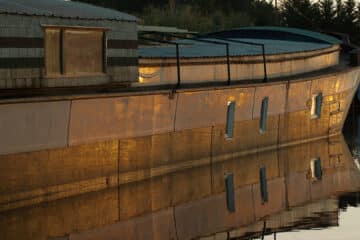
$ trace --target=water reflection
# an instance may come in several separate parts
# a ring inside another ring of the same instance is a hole
[[[358,192],[344,195],[338,198],[333,200],[334,204],[334,208],[332,212],[327,212],[323,209],[315,214],[318,216],[312,220],[316,222],[306,227],[300,227],[292,228],[285,232],[278,232],[276,235],[276,239],[310,239],[327,240],[344,239],[348,240],[359,239],[360,233],[358,221],[360,214],[360,208],[356,208],[360,202],[360,195]],[[268,235],[263,239],[274,239],[274,235]]]
[[[78,239],[243,239],[256,238],[277,233],[279,240],[282,232],[304,229],[313,229],[326,228],[339,225],[339,211],[345,211],[349,206],[354,207],[359,203],[360,179],[360,172],[343,137],[339,136],[304,144],[291,146],[273,151],[260,152],[243,156],[232,156],[223,161],[216,161],[196,167],[141,181],[125,184],[102,191],[90,193],[29,207],[12,210],[0,214],[1,239]]]

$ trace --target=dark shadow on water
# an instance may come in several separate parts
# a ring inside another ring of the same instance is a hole
[[[350,107],[348,115],[345,122],[343,132],[344,136],[350,147],[351,148],[355,147],[360,144],[360,94],[356,94]]]

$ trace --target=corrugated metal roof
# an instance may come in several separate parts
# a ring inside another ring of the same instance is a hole
[[[84,3],[68,1],[66,0],[0,0],[0,13],[20,14],[27,15],[45,16],[52,17],[70,18],[79,19],[102,20],[130,21],[137,21],[136,17],[131,15],[114,10],[104,8]]]
[[[265,53],[269,55],[276,54],[311,51],[328,48],[341,42],[337,39],[327,35],[302,29],[279,27],[246,27],[242,28],[206,34],[206,38],[202,37],[204,39],[220,42],[216,37],[227,39],[239,40],[248,42],[264,44],[265,48]],[[208,57],[220,57],[226,55],[225,46],[220,45],[189,40],[178,40],[177,42],[182,44],[180,47],[180,56],[185,58]],[[146,58],[169,58],[176,57],[175,46],[156,46],[154,47],[139,47],[139,56]],[[261,55],[262,51],[261,47],[244,44],[236,43],[230,41],[230,56],[242,56]]]
[[[240,39],[235,39],[256,43],[261,43],[265,45],[265,51],[267,55],[309,51],[327,48],[331,47],[333,44],[323,43],[299,42],[280,40],[258,39],[251,39],[244,38]],[[214,44],[205,43],[187,40],[177,41],[184,45],[180,45],[180,49],[179,53],[181,57],[189,58],[204,57],[219,57],[226,56],[225,46]],[[147,58],[169,58],[176,57],[175,47],[171,45],[172,46],[156,46],[148,47],[144,46],[139,48],[139,56]],[[231,56],[242,56],[261,55],[262,51],[261,47],[238,43],[228,42],[230,46],[229,48]],[[207,39],[209,40],[220,41],[216,39]]]
[[[182,29],[174,27],[161,26],[143,25],[138,25],[137,28],[139,32],[149,32],[166,33],[193,33],[195,32],[191,32],[186,29]]]
[[[341,42],[340,40],[332,36],[321,33],[303,29],[296,28],[284,27],[259,26],[255,27],[248,27],[240,28],[240,30],[243,29],[247,29],[260,30],[264,31],[265,30],[270,30],[275,31],[292,33],[300,35],[318,39],[318,40],[326,42],[332,44],[340,44]]]
[[[211,37],[215,36],[224,37],[245,38],[270,39],[277,40],[275,39],[293,41],[313,42],[335,44],[340,44],[341,42],[340,40],[334,37],[324,34],[317,32],[307,30],[303,29],[284,27],[268,26],[255,26],[253,27],[244,27],[211,33],[207,35]]]

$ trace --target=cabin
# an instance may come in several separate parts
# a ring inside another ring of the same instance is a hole
[[[87,4],[63,0],[0,0],[0,89],[29,88],[56,87],[63,87],[116,84],[138,80],[137,37],[137,18],[128,14]]]
[[[295,28],[275,27],[244,27],[240,28],[201,35],[194,34],[192,38],[183,37],[178,35],[178,40],[166,44],[162,43],[157,46],[139,46],[139,81],[144,84],[174,84],[179,83],[183,84],[196,83],[224,83],[228,82],[253,83],[259,80],[278,79],[326,69],[339,65],[340,61],[341,41],[331,36],[315,32]],[[155,43],[157,39],[150,39]]]

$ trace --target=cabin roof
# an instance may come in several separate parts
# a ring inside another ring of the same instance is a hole
[[[332,44],[324,43],[297,42],[281,40],[257,39],[234,39],[248,42],[265,44],[265,52],[267,55],[280,54],[299,52],[313,51],[328,48],[332,46]],[[226,56],[226,50],[224,45],[213,44],[194,41],[192,40],[182,40],[178,41],[180,44],[180,49],[179,53],[180,57],[188,58],[205,57],[221,57]],[[152,47],[142,46],[139,49],[139,56],[146,58],[169,58],[176,57],[176,51],[174,45],[167,45],[165,46],[150,46]],[[229,42],[229,56],[245,56],[262,55],[262,48],[259,46],[254,46],[238,43]],[[207,40],[211,40],[221,42],[227,42],[216,39],[212,39],[208,38]]]
[[[210,33],[207,36],[227,37],[240,38],[253,38],[260,39],[279,40],[283,40],[299,42],[329,43],[330,44],[340,44],[341,42],[340,40],[334,37],[321,33],[303,29],[286,27],[268,26],[255,26],[251,27],[246,27]]]
[[[77,2],[73,2],[68,0],[0,0],[0,13],[40,16],[55,17],[67,18],[76,19],[99,20],[129,21],[137,21],[137,17],[121,12],[105,8],[99,7],[89,4]]]
[[[218,38],[237,40],[254,43],[264,44],[265,48],[265,53],[268,55],[312,51],[328,48],[336,44],[340,44],[339,40],[333,37],[323,34],[300,29],[275,27],[250,27],[220,32],[210,33],[201,38],[206,40],[229,43],[230,56],[243,56],[262,55],[262,50],[261,46],[256,46],[219,40]],[[225,46],[216,44],[199,42],[194,40],[177,40],[176,42],[180,43],[180,57],[188,58],[205,57],[221,57],[226,56]],[[155,46],[149,47],[143,46],[139,48],[139,56],[146,58],[172,58],[176,56],[176,51],[174,46],[170,45],[164,46]]]
[[[165,33],[196,33],[194,32],[188,31],[187,29],[183,29],[175,27],[164,26],[146,25],[138,25],[137,28],[138,31],[141,32],[148,32]]]

